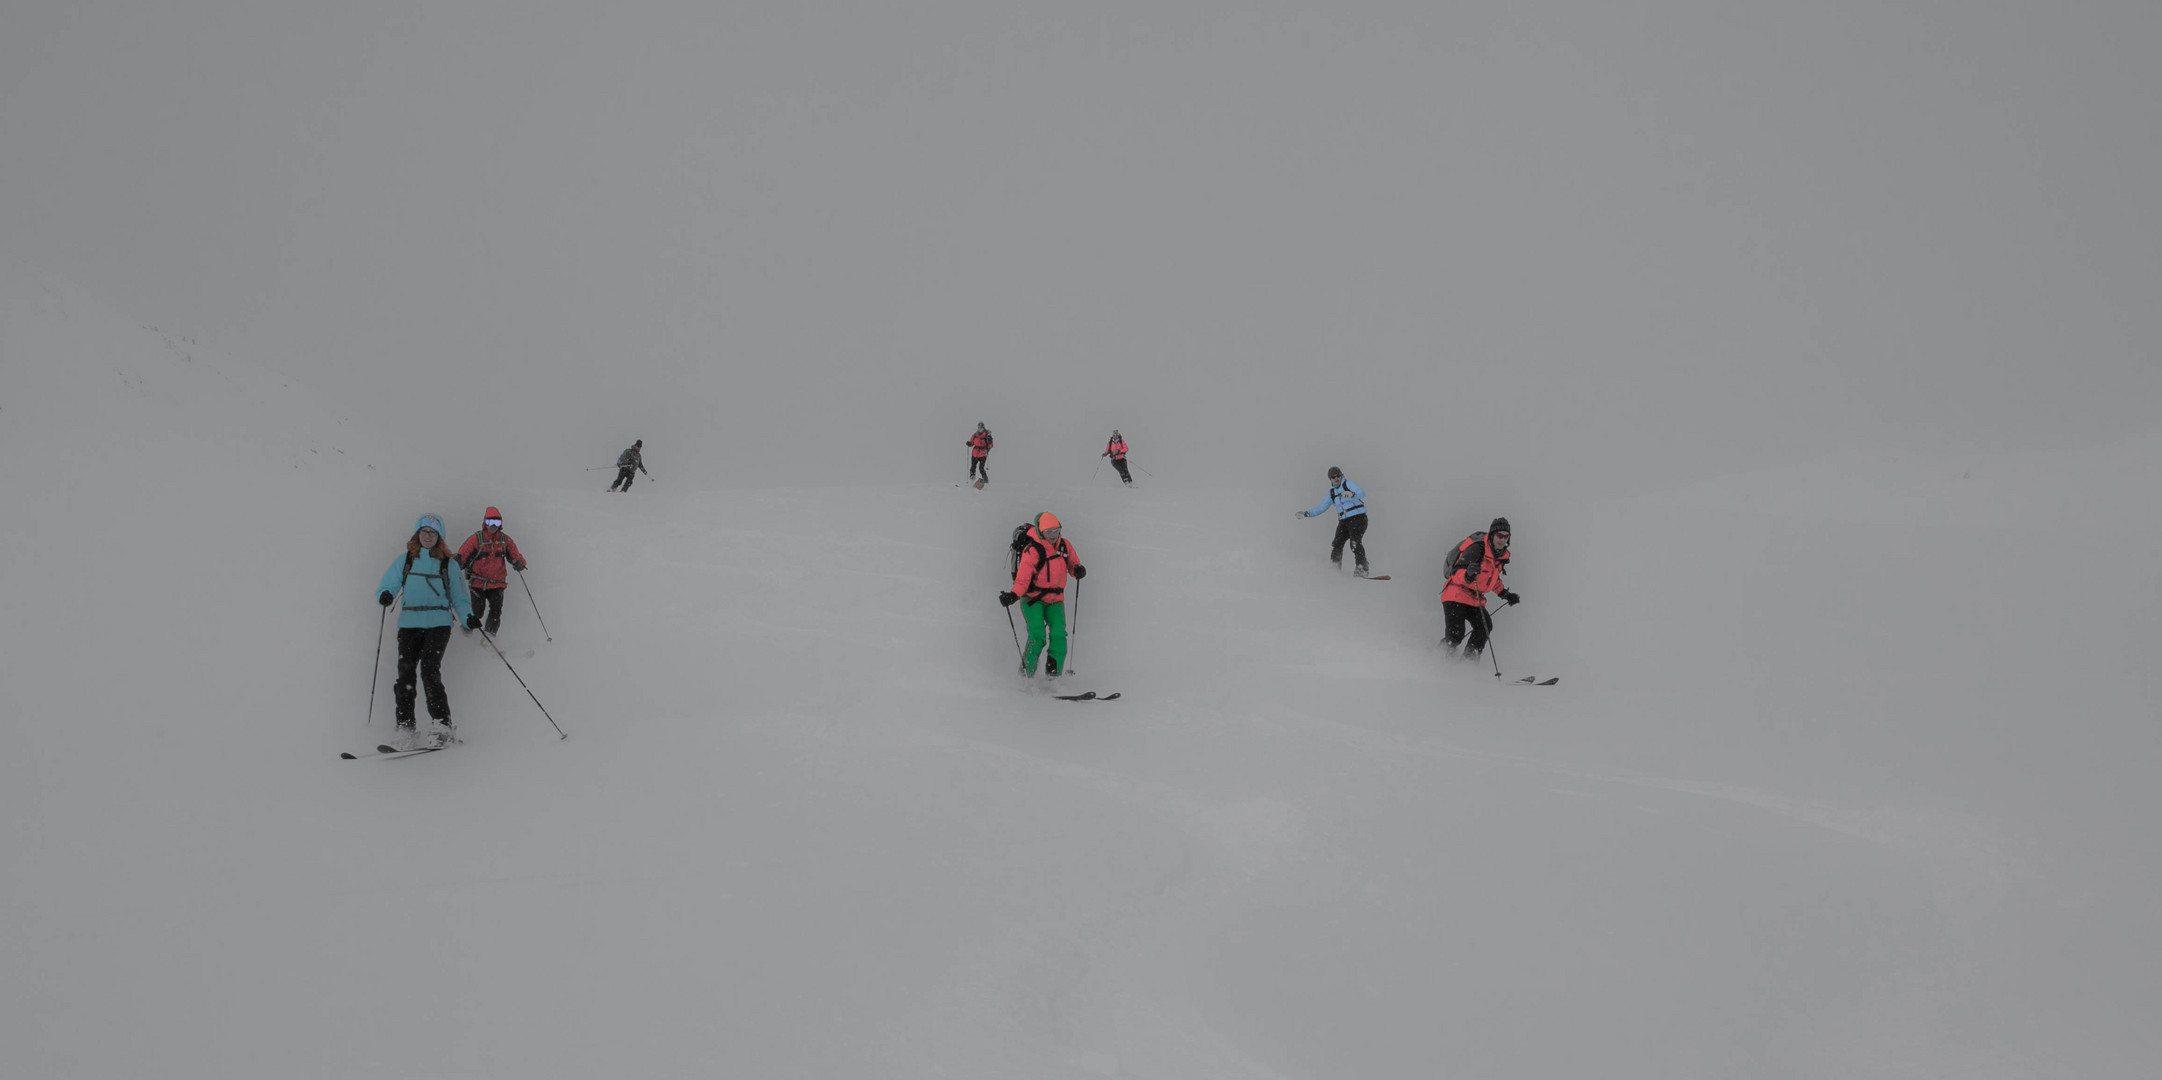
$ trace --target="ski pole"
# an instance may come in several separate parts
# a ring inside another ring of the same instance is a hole
[[[1501,677],[1501,671],[1498,665],[1498,651],[1495,647],[1492,612],[1482,606],[1481,611],[1486,628],[1487,636],[1487,650],[1490,660],[1494,662],[1495,669],[1494,674],[1496,678]]]
[[[484,629],[480,631],[491,647],[503,661],[508,669],[547,719],[558,730],[560,739],[567,739],[567,734],[539,702],[537,697],[518,674],[507,658],[488,632]]]
[[[1134,461],[1129,457],[1128,459],[1129,463],[1140,469],[1147,475],[1153,478],[1154,474],[1143,467],[1139,466],[1138,462]]]
[[[378,646],[375,655],[375,661],[371,668],[371,688],[366,725],[372,727],[372,707],[379,681],[380,659],[389,606],[383,604],[379,624]]]
[[[1100,457],[1098,465],[1092,470],[1091,483],[1095,480],[1100,473],[1101,467],[1103,463],[1103,459]]]
[[[1013,618],[1011,606],[1007,606],[1005,610],[1009,619],[1009,627],[1012,632],[1017,651],[1017,660],[1025,661],[1026,657],[1018,635],[1018,631]]]
[[[1077,644],[1078,614],[1078,599],[1079,579],[1075,578],[1072,585],[1074,596],[1073,618],[1069,628],[1069,637],[1064,668],[1070,670],[1073,657]]]
[[[552,636],[548,634],[545,625],[545,621],[538,612],[537,603],[534,599],[529,586],[523,577],[522,570],[516,570],[522,585],[528,593],[529,601],[534,608],[536,617],[543,629],[547,641],[552,642]]]

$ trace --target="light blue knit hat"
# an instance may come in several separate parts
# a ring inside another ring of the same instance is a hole
[[[431,513],[421,515],[417,520],[415,528],[416,533],[423,528],[429,528],[437,532],[439,538],[447,535],[442,519],[437,515]]]

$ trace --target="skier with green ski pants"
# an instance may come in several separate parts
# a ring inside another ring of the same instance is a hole
[[[1025,678],[1033,678],[1038,657],[1048,648],[1045,675],[1055,679],[1063,674],[1067,648],[1067,631],[1063,601],[1068,571],[1076,581],[1086,576],[1085,567],[1079,564],[1072,548],[1064,539],[1059,519],[1048,511],[1038,515],[1026,534],[1026,545],[1020,553],[1012,589],[999,595],[1000,604],[1010,607],[1020,600],[1029,631],[1019,673]]]

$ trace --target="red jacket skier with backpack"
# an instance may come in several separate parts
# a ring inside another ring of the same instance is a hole
[[[500,624],[504,593],[511,568],[522,572],[526,563],[514,540],[502,531],[502,518],[499,510],[491,506],[486,509],[483,528],[469,537],[458,550],[455,558],[466,569],[475,614],[485,613],[485,630],[491,634],[497,632]]]
[[[979,422],[976,432],[965,442],[971,451],[969,478],[973,481],[979,477],[984,481],[988,481],[987,456],[993,444],[992,435],[983,423]]]
[[[1506,518],[1495,518],[1486,532],[1471,534],[1451,551],[1446,564],[1447,584],[1441,595],[1445,617],[1446,635],[1441,644],[1453,653],[1461,643],[1464,659],[1476,659],[1484,649],[1491,626],[1491,614],[1485,610],[1485,594],[1492,593],[1512,606],[1522,598],[1507,588],[1502,578],[1510,560],[1510,524]]]

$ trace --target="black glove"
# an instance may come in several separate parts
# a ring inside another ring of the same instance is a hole
[[[1508,590],[1504,590],[1498,594],[1503,601],[1508,605],[1514,605],[1521,602],[1521,598],[1517,593]]]
[[[526,564],[522,561],[514,561],[513,566],[515,570],[521,573],[526,568]]]
[[[477,630],[481,628],[482,624],[481,617],[477,614],[472,614],[467,617],[465,625],[467,630]]]
[[[1077,565],[1072,568],[1072,575],[1077,579],[1085,578],[1086,574],[1086,567],[1081,565]]]
[[[1019,599],[1018,594],[1008,591],[999,593],[999,601],[1002,606],[1010,607]]]
[[[389,591],[384,591],[379,594],[378,602],[380,606],[387,607],[393,603],[394,599],[394,595]]]

